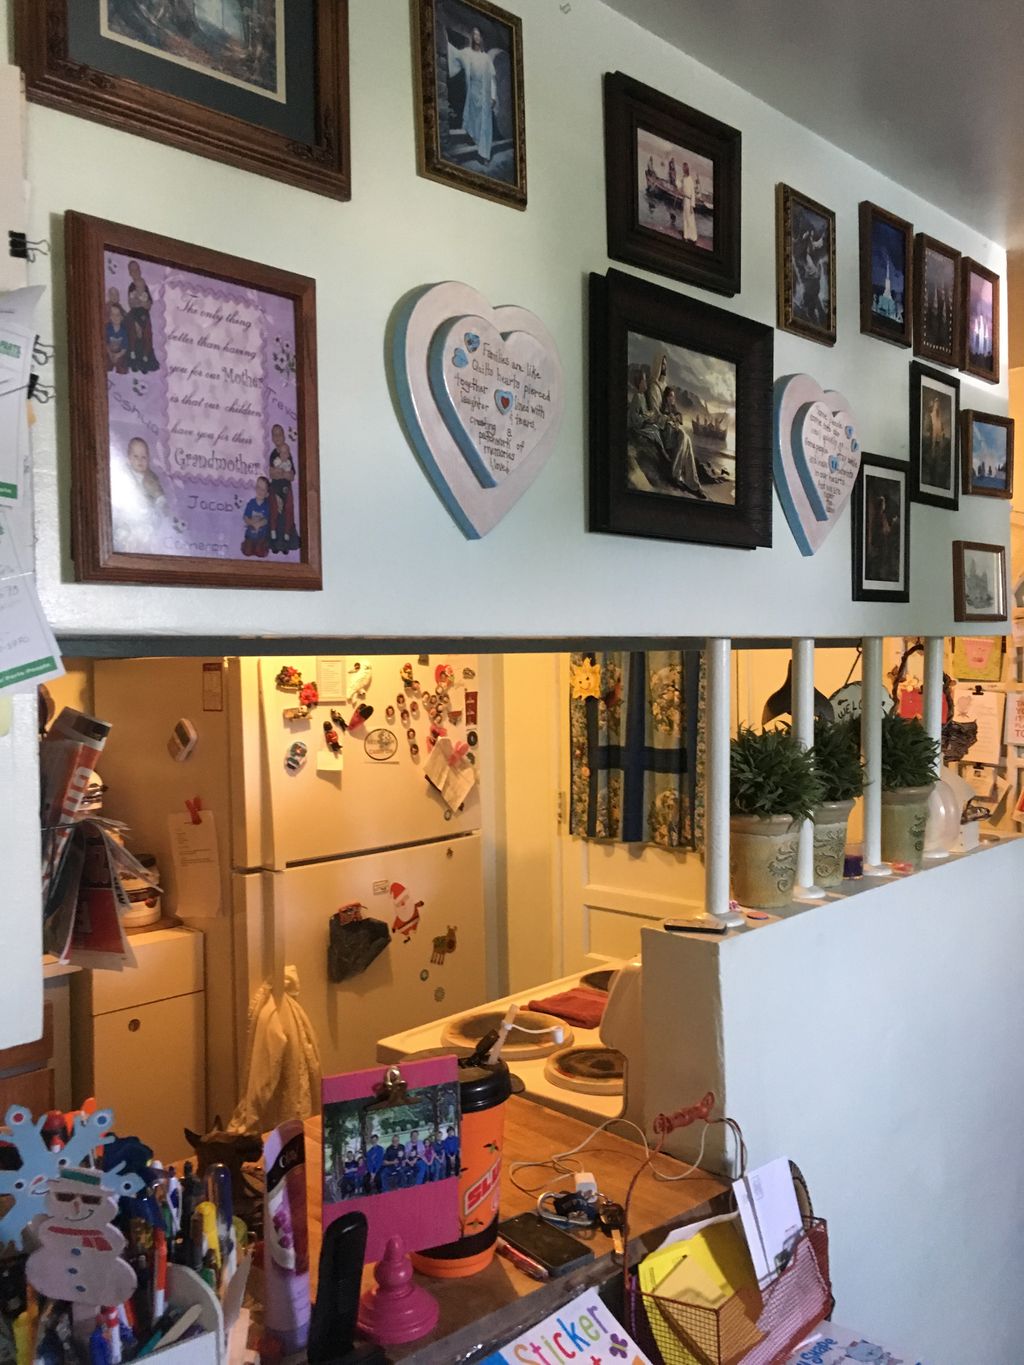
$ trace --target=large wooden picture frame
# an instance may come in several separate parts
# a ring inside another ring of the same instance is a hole
[[[835,212],[784,184],[778,184],[776,195],[776,276],[778,328],[829,346],[835,345],[837,333],[836,275],[837,269]]]
[[[195,24],[190,34],[168,22],[162,29],[136,5],[119,8],[119,0],[15,0],[16,61],[24,69],[28,99],[341,200],[350,199],[348,36],[348,0],[286,0],[266,0],[261,29],[250,14],[247,39],[208,32]]]
[[[321,587],[315,300],[314,280],[74,212],[65,215],[72,475],[72,552],[78,581],[316,590]]]

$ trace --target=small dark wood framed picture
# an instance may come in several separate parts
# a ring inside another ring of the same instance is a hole
[[[74,212],[64,219],[72,434],[72,552],[78,581],[316,590],[321,586],[314,280]]]
[[[960,300],[959,285],[960,253],[925,234],[919,232],[915,239],[913,285],[914,313],[914,330],[913,349],[916,356],[952,367],[958,367],[960,356]]]
[[[486,0],[412,0],[419,50],[414,62],[417,78],[419,172],[427,178],[522,209],[527,205],[527,180],[522,19]]]
[[[1006,550],[1003,545],[955,540],[952,545],[954,604],[954,619],[958,622],[1004,622],[1007,616]]]
[[[864,453],[851,501],[852,519],[853,600],[908,603],[910,599],[910,478],[908,463]]]
[[[988,383],[998,383],[1000,378],[1000,276],[969,258],[962,258],[960,268],[961,292],[961,368],[967,373]]]
[[[714,544],[748,549],[772,544],[772,478],[771,455],[774,334],[772,328],[613,269],[606,276],[590,275],[590,415],[589,530],[627,535]]]
[[[910,347],[912,339],[913,226],[908,222],[867,201],[860,203],[860,327],[862,332],[902,347]]]
[[[836,221],[834,212],[786,185],[777,185],[776,244],[777,327],[829,346],[836,343]]]
[[[1010,499],[1013,493],[1014,442],[1014,421],[1009,417],[967,409],[962,415],[961,446],[962,472],[962,489],[965,494]]]
[[[959,503],[960,380],[954,377],[914,362],[910,365],[910,451],[911,497],[916,502],[956,511]]]
[[[16,61],[24,70],[29,99],[341,200],[350,199],[347,0],[201,0],[15,0]]]
[[[604,77],[607,232],[609,256],[731,297],[740,291],[741,133],[723,122],[683,104],[617,71]]]

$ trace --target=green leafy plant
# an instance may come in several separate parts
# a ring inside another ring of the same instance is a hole
[[[888,791],[933,784],[938,778],[939,744],[925,731],[919,719],[905,719],[892,712],[883,716],[881,765],[882,789]]]
[[[793,820],[808,818],[822,799],[822,784],[815,770],[811,752],[803,748],[791,733],[785,730],[757,731],[741,725],[731,747],[730,780],[731,810],[733,814],[766,817],[788,815]]]
[[[851,800],[861,796],[864,786],[864,770],[860,750],[860,717],[848,717],[842,720],[826,721],[819,718],[815,723],[812,755],[816,772],[822,784],[824,801],[834,802]]]

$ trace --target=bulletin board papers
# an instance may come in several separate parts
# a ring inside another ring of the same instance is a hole
[[[1004,742],[1008,745],[1024,746],[1024,691],[1015,691],[1006,694],[1006,704]]]
[[[987,690],[976,686],[959,685],[954,688],[954,716],[957,721],[965,722],[976,721],[978,728],[977,739],[968,751],[967,760],[971,765],[998,765],[1002,757],[1003,727],[1005,695],[1002,691]]]
[[[168,826],[175,877],[176,907],[179,916],[190,919],[218,917],[221,907],[221,868],[215,817],[212,811],[204,809],[197,811],[198,824],[189,813],[168,815]]]
[[[24,568],[17,536],[12,529],[10,510],[0,506],[0,694],[20,690],[62,675],[64,670],[56,640],[45,618],[38,596],[34,576]]]
[[[450,810],[457,811],[463,804],[475,785],[476,777],[474,768],[463,759],[456,758],[451,739],[440,737],[431,752],[424,769],[424,775],[439,793]]]

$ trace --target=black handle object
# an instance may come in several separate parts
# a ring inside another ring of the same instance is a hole
[[[312,1312],[307,1350],[308,1365],[354,1365],[359,1362],[369,1365],[386,1362],[384,1354],[375,1346],[354,1346],[367,1234],[367,1218],[362,1212],[352,1211],[341,1216],[325,1230],[320,1256],[317,1298]]]

